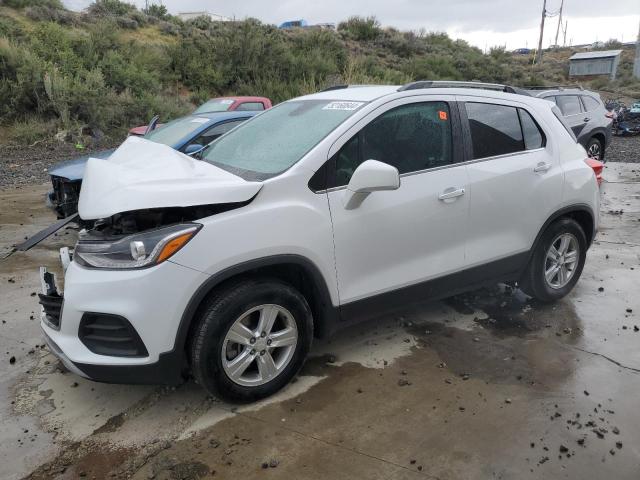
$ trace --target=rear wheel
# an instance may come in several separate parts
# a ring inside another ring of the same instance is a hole
[[[568,218],[562,218],[553,223],[546,229],[537,245],[521,284],[522,289],[531,296],[543,302],[552,302],[565,296],[572,290],[581,275],[586,257],[587,242],[585,234],[581,227],[575,220]]]
[[[213,297],[203,310],[198,325],[194,331],[191,343],[191,364],[193,373],[197,381],[212,394],[231,400],[242,401],[251,401],[271,395],[286,385],[293,377],[302,365],[311,345],[313,331],[312,316],[305,298],[293,287],[276,279],[248,280],[231,286]]]
[[[589,157],[600,161],[604,161],[604,148],[600,140],[594,137],[589,140],[587,147],[587,152]]]

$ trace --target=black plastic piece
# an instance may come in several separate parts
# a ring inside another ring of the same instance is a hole
[[[148,352],[140,337],[135,329],[127,319],[118,315],[98,313],[84,313],[80,323],[78,335],[83,344],[91,351],[95,354],[122,357],[144,357],[148,356]]]
[[[69,223],[78,219],[78,214],[76,213],[66,218],[64,218],[44,229],[32,236],[16,247],[16,250],[21,251],[26,251],[30,249],[51,235],[56,232]]]
[[[63,297],[59,295],[57,291],[55,291],[50,294],[38,294],[39,298],[39,303],[43,307],[46,319],[46,323],[52,328],[58,330],[60,327],[60,320],[63,303]],[[48,271],[45,275],[52,275]]]

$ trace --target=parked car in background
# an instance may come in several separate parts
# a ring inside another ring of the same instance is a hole
[[[640,101],[638,102],[634,102],[631,106],[629,110],[629,113],[634,114],[640,114]]]
[[[57,291],[52,275],[41,269],[43,314],[41,324],[48,347],[72,371],[91,379],[118,383],[181,383],[189,371],[209,393],[233,400],[249,401],[270,395],[285,386],[299,371],[315,337],[328,336],[338,328],[418,301],[433,300],[496,282],[514,282],[538,301],[551,302],[566,296],[578,282],[598,225],[600,191],[584,150],[564,126],[557,106],[504,86],[459,82],[415,82],[402,86],[337,87],[284,102],[213,142],[198,161],[164,146],[131,136],[107,161],[90,159],[78,209],[82,219],[96,223],[80,235],[71,262],[67,253],[63,296]]]
[[[223,97],[211,99],[198,107],[192,114],[196,115],[198,114],[219,112],[232,111],[261,111],[266,110],[272,107],[271,99],[265,97],[249,96],[234,96],[232,97]],[[130,135],[143,136],[148,126],[144,126],[134,127],[129,130]]]
[[[578,141],[587,151],[590,157],[605,162],[605,152],[611,140],[613,120],[610,113],[606,110],[605,106],[598,93],[574,87],[567,88],[563,87],[526,87],[533,95],[556,103],[562,114],[565,123],[570,127]]]
[[[234,112],[224,112],[196,114],[174,120],[151,131],[144,138],[154,142],[167,145],[186,154],[193,154],[220,136],[256,114],[256,111],[236,111]],[[59,218],[65,218],[76,212],[81,185],[86,164],[89,158],[107,159],[116,149],[109,149],[73,159],[54,166],[49,171],[53,189],[47,196],[48,202],[56,212]]]

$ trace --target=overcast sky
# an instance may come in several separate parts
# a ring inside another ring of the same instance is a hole
[[[240,19],[247,17],[255,17],[266,23],[278,24],[286,20],[303,18],[310,23],[329,22],[338,22],[352,15],[375,15],[384,26],[393,26],[403,30],[445,31],[455,38],[462,38],[483,49],[488,46],[506,44],[507,48],[533,47],[537,44],[542,5],[542,0],[326,0],[313,2],[309,0],[237,0],[232,2],[216,0],[149,0],[150,3],[163,3],[171,13],[190,11],[206,11]],[[640,0],[564,0],[564,16],[568,23],[567,43],[580,44],[617,38],[626,42],[635,40],[640,22]],[[546,19],[544,46],[554,43],[558,18]],[[553,14],[559,9],[561,0],[547,0],[547,10]],[[90,0],[64,0],[67,5],[77,8],[88,5]],[[144,6],[146,0],[128,0],[140,7]],[[561,33],[559,43],[563,43]]]

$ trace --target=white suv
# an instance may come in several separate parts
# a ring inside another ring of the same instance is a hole
[[[584,162],[588,155],[562,123],[554,104],[494,85],[418,82],[403,86],[340,87],[287,101],[247,121],[210,145],[197,160],[162,145],[131,137],[107,160],[89,159],[79,203],[80,217],[94,226],[81,234],[65,273],[64,296],[57,291],[52,276],[43,270],[42,327],[51,350],[74,372],[98,381],[178,384],[189,371],[209,392],[231,399],[253,400],[273,393],[288,383],[304,362],[314,336],[327,336],[342,325],[418,300],[441,298],[491,282],[516,282],[530,295],[544,302],[563,298],[577,283],[598,223],[599,191],[593,170]]]

